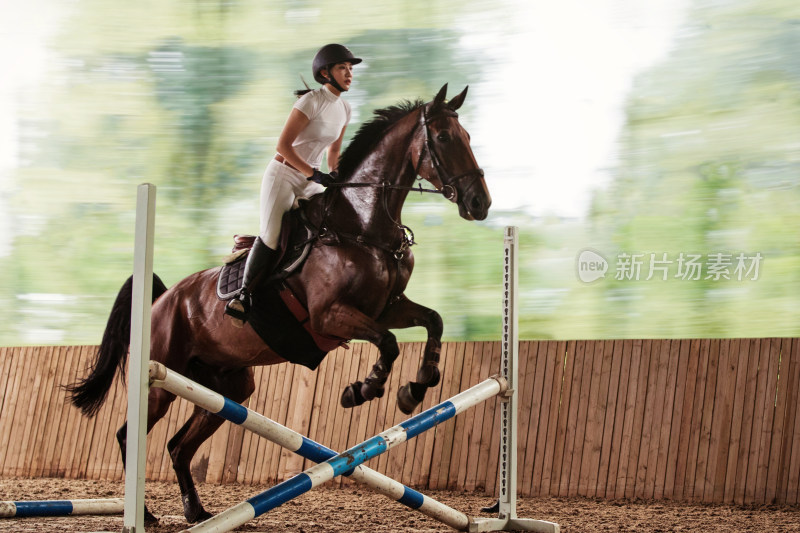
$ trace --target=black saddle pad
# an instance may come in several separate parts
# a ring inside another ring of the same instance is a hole
[[[252,327],[267,345],[282,357],[293,363],[305,366],[312,370],[317,368],[328,352],[320,349],[311,335],[295,317],[279,295],[280,285],[272,284],[257,290],[253,297],[253,305],[249,314],[248,321]]]

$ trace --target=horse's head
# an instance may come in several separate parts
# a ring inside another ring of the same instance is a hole
[[[463,103],[467,92],[467,87],[450,101],[445,101],[447,85],[446,83],[433,100],[422,107],[420,120],[422,124],[419,140],[412,145],[412,153],[416,152],[416,173],[431,183],[447,198],[458,205],[460,217],[469,220],[482,220],[486,218],[491,204],[491,198],[484,179],[484,173],[477,163],[470,146],[470,136],[458,121],[457,111]]]

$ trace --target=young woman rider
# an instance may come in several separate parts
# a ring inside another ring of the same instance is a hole
[[[320,89],[298,92],[299,99],[294,105],[279,137],[276,157],[268,164],[262,179],[260,198],[260,232],[246,260],[242,289],[226,306],[226,313],[245,322],[250,308],[250,296],[259,273],[271,271],[274,265],[283,214],[290,209],[297,197],[309,197],[322,191],[335,178],[330,174],[336,171],[343,138],[351,115],[349,104],[341,97],[341,93],[348,91],[353,79],[353,66],[361,62],[347,47],[339,44],[327,44],[316,53],[312,66],[314,79],[322,85]],[[324,152],[326,152],[329,174],[319,170]]]

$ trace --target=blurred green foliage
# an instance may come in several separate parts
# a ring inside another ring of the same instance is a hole
[[[257,232],[260,177],[303,77],[310,81],[310,60],[324,42],[344,42],[366,59],[347,98],[355,111],[349,134],[376,109],[406,99],[429,98],[447,81],[453,94],[466,84],[477,86],[493,73],[484,58],[467,55],[460,44],[470,27],[452,24],[453,12],[474,17],[514,17],[506,2],[452,1],[355,4],[327,1],[112,2],[88,0],[61,8],[69,11],[52,42],[48,76],[19,119],[21,161],[5,199],[12,238],[10,253],[0,258],[0,345],[98,343],[114,296],[131,269],[136,184],[150,181],[158,186],[155,269],[169,285],[195,271],[217,265],[230,248],[232,234]],[[520,305],[522,338],[587,338],[796,336],[800,331],[800,62],[800,30],[795,3],[789,0],[707,2],[694,1],[670,56],[638,76],[630,93],[611,184],[596,191],[586,219],[534,218],[522,212],[494,211],[484,223],[465,223],[447,201],[411,196],[403,220],[417,233],[416,269],[407,295],[443,313],[446,339],[497,339],[500,329],[502,226],[521,226]],[[711,254],[716,252],[763,254],[759,280],[680,280],[672,264],[669,280],[614,280],[615,258],[622,253]],[[611,265],[604,279],[584,284],[576,274],[576,255],[584,248],[598,249]],[[398,333],[402,341],[422,339],[421,329]],[[472,93],[461,113],[467,118],[476,101]],[[471,128],[473,140],[482,132]]]

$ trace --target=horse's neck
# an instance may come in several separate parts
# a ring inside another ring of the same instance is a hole
[[[342,194],[352,207],[355,215],[359,220],[362,227],[367,228],[387,223],[400,222],[402,208],[408,194],[407,190],[380,187],[381,184],[404,187],[411,187],[415,177],[409,162],[409,132],[403,132],[405,135],[396,135],[379,143],[376,148],[359,166],[348,181],[355,183],[374,183],[376,187],[362,187],[344,188]]]

